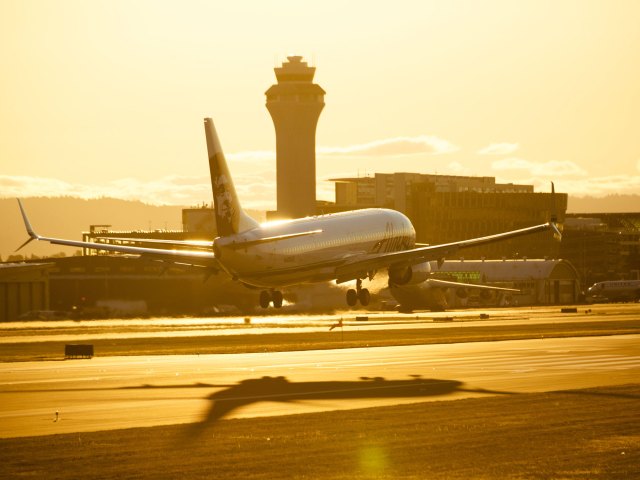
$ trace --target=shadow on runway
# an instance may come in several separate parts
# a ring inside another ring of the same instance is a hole
[[[408,380],[388,380],[382,377],[361,377],[355,381],[327,381],[293,382],[282,376],[266,376],[246,379],[234,384],[217,384],[200,382],[185,384],[146,384],[116,387],[86,387],[74,388],[13,390],[5,393],[17,393],[23,391],[49,393],[55,392],[114,391],[163,390],[167,392],[182,389],[217,389],[214,393],[204,397],[212,402],[201,422],[194,423],[191,430],[200,431],[224,418],[234,411],[242,407],[262,402],[272,402],[287,403],[320,400],[378,399],[391,398],[421,398],[450,395],[457,392],[465,392],[494,395],[499,394],[512,394],[516,392],[500,391],[476,388],[465,388],[463,382],[455,380],[435,379],[424,379],[419,375],[410,375]],[[161,400],[184,400],[184,396],[162,396]],[[141,398],[134,394],[133,399]]]
[[[424,379],[415,374],[411,380],[387,380],[381,377],[362,377],[357,381],[337,381],[293,382],[282,376],[273,377],[269,376],[241,381],[237,384],[216,392],[209,396],[212,404],[205,416],[200,422],[192,425],[192,433],[196,434],[219,421],[238,408],[261,402],[295,402],[315,400],[338,399],[411,398],[420,398],[449,395],[458,392],[467,392],[491,394],[512,394],[512,392],[464,388],[464,383],[456,380]]]

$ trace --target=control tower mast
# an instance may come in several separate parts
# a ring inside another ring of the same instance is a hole
[[[297,218],[316,214],[315,135],[318,118],[324,106],[324,96],[326,92],[318,85],[313,83],[315,67],[310,67],[303,61],[301,56],[289,56],[280,68],[274,68],[278,83],[270,87],[266,92],[266,106],[273,120],[276,134],[277,190],[277,216],[281,218]]]

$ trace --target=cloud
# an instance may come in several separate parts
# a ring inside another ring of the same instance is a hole
[[[70,196],[88,199],[106,197],[140,201],[157,205],[193,205],[212,202],[211,188],[209,176],[167,176],[149,181],[127,178],[88,184],[72,183],[58,178],[0,175],[0,197],[48,197]],[[343,147],[318,147],[317,199],[334,200],[334,183],[325,179],[353,176],[355,171],[366,172],[424,171],[415,161],[419,156],[449,153],[459,150],[458,146],[437,137],[423,135],[414,137],[399,137]],[[590,177],[582,167],[571,161],[534,162],[516,157],[495,159],[490,164],[500,183],[532,184],[539,191],[549,191],[549,180],[555,180],[557,190],[578,196],[640,193],[640,175],[614,175],[596,178]],[[246,151],[227,154],[237,192],[245,208],[261,210],[274,210],[276,205],[275,151]],[[440,162],[435,173],[455,175],[477,175],[477,167],[469,168],[455,159],[446,163]],[[515,151],[519,144],[493,143],[479,151],[480,155],[498,155]],[[640,174],[640,158],[635,165]]]
[[[454,161],[455,162],[450,162],[448,165],[448,173],[453,175],[457,175],[468,176],[472,175],[472,171],[468,168],[461,164],[460,162]]]
[[[431,155],[452,153],[461,149],[447,140],[434,136],[420,135],[413,137],[398,137],[378,140],[363,144],[358,144],[339,147],[319,146],[316,151],[317,157],[391,157],[421,154],[427,154]],[[273,151],[247,151],[226,154],[226,158],[232,163],[242,164],[265,165],[274,164],[277,154]]]
[[[513,153],[519,149],[519,144],[515,143],[493,143],[481,149],[477,153],[480,155],[508,155]]]
[[[616,194],[636,194],[640,193],[640,175],[613,175],[609,176],[581,179],[574,179],[560,180],[556,182],[556,190],[568,193],[577,196],[590,196],[599,197]]]
[[[48,178],[23,176],[14,176],[0,175],[0,190],[5,197],[38,196],[42,196],[45,194],[37,192],[44,192],[51,193],[51,196],[58,196],[65,195],[68,191],[72,189],[72,185],[66,182],[60,180]]]
[[[347,156],[358,157],[403,156],[407,155],[426,154],[430,155],[452,153],[461,149],[447,140],[434,136],[420,135],[413,137],[398,137],[378,140],[363,144],[358,144],[339,147],[319,146],[316,151],[317,157],[343,157]],[[264,165],[275,161],[276,155],[274,151],[247,151],[226,154],[226,158],[231,162],[235,163],[258,164]]]
[[[212,196],[210,183],[208,177],[167,176],[151,181],[143,181],[132,178],[125,178],[112,181],[105,185],[93,186],[97,191],[101,192],[101,196],[106,196],[130,200],[136,199],[147,203],[159,205],[165,204],[172,205],[187,205],[210,200]]]
[[[140,201],[156,205],[194,205],[212,201],[211,184],[208,176],[168,176],[148,181],[131,178],[124,178],[103,182],[99,179],[87,184],[69,182],[58,178],[0,175],[0,197],[50,197],[69,196],[87,199],[105,197]],[[233,175],[235,187],[245,208],[265,210],[276,208],[275,151],[258,151],[226,153]],[[459,148],[444,139],[423,135],[414,137],[401,137],[381,140],[368,143],[343,147],[320,147],[317,151],[317,157],[338,162],[345,157],[356,159],[375,168],[376,163],[386,163],[391,160],[418,154],[441,154],[455,151]],[[333,183],[318,181],[318,198],[334,199]],[[459,171],[460,166],[454,166],[454,171]]]
[[[421,154],[442,154],[451,153],[459,150],[459,147],[444,139],[434,136],[421,135],[413,137],[399,137],[379,140],[363,144],[359,144],[343,147],[319,147],[317,151],[319,156],[355,156],[359,157],[366,156],[399,156]]]
[[[567,178],[555,180],[555,190],[558,192],[567,193],[571,196],[583,197],[586,196],[601,197],[616,194],[640,194],[640,175],[631,176],[625,175],[610,175],[612,176],[592,177],[575,179]],[[550,180],[548,176],[539,177],[519,178],[517,183],[522,184],[533,185],[536,192],[550,192]],[[500,177],[496,177],[496,183],[509,183],[514,180]]]
[[[211,185],[209,177],[169,176],[149,181],[143,181],[132,178],[122,178],[102,184],[85,185],[71,183],[52,178],[0,175],[0,197],[50,197],[69,196],[87,199],[104,197],[128,200],[136,200],[155,205],[194,205],[212,201]],[[235,174],[234,181],[244,207],[251,209],[271,209],[275,207],[276,184],[274,174]]]
[[[225,154],[225,158],[231,163],[238,163],[263,164],[261,165],[269,164],[269,162],[275,162],[276,158],[276,153],[273,151],[247,151],[243,152],[240,152]]]
[[[143,201],[150,204],[163,205],[193,205],[211,202],[211,188],[208,177],[169,176],[146,182],[130,178],[121,179],[102,185],[86,185],[74,184],[55,179],[36,177],[0,175],[0,197],[47,197],[70,196],[88,199],[104,197]],[[600,197],[612,194],[640,194],[640,175],[613,175],[611,176],[580,178],[576,179],[566,178],[556,180],[556,191],[576,196],[593,196]],[[245,208],[259,210],[275,210],[276,186],[275,173],[266,174],[240,175],[233,176],[237,192]],[[520,177],[516,183],[534,185],[536,192],[550,192],[549,175]],[[319,179],[317,183],[317,199],[334,200],[334,182],[323,181]],[[466,168],[455,161],[448,165],[451,174],[467,174]],[[511,183],[513,179],[497,178],[498,183]]]
[[[566,176],[586,176],[587,172],[581,167],[575,163],[570,161],[561,161],[533,162],[519,158],[509,158],[493,161],[491,164],[492,169],[499,171],[516,170],[526,171],[532,176],[537,177],[554,178]]]

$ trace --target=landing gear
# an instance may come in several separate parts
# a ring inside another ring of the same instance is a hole
[[[281,308],[283,301],[283,297],[282,293],[278,290],[268,291],[269,290],[264,290],[260,292],[259,303],[260,307],[264,309],[268,308],[270,303],[272,302],[275,308]]]
[[[269,291],[264,290],[260,292],[259,302],[260,306],[264,309],[268,308],[269,304],[271,300],[271,295]]]
[[[371,296],[369,290],[365,288],[362,288],[358,293],[358,299],[360,302],[362,306],[367,306],[369,305]]]
[[[272,293],[272,298],[273,306],[276,308],[281,308],[282,306],[283,300],[283,296],[281,292],[275,289]]]
[[[346,293],[346,299],[348,306],[352,307],[356,305],[358,301],[358,295],[355,289],[348,289]]]
[[[362,288],[362,280],[358,279],[356,283],[356,289],[351,289],[347,290],[346,295],[346,299],[347,303],[350,307],[354,307],[359,301],[362,306],[367,306],[370,302],[371,296],[369,290],[365,288]]]

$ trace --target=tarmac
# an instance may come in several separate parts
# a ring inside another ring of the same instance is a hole
[[[391,405],[411,402],[444,401],[477,396],[494,396],[634,383],[640,378],[640,335],[607,336],[382,347],[271,353],[110,357],[82,360],[0,363],[0,437],[4,438],[187,423],[208,426],[224,418],[264,416]],[[573,315],[560,314],[559,308],[499,310],[480,320],[478,311],[427,313],[428,318],[402,317],[399,321],[370,314],[367,326],[355,321],[348,328],[399,328],[400,322],[411,322],[411,329],[422,324],[426,327],[435,322],[452,326],[499,322],[506,327],[523,322],[572,322],[597,317],[603,319],[638,318],[638,304],[583,307]],[[323,328],[339,319],[340,315],[310,320],[319,324],[285,328],[296,332],[300,328]],[[247,331],[227,319],[229,330]],[[283,326],[259,326],[256,332],[273,328],[283,331]],[[66,335],[53,330],[46,331],[46,336]],[[203,329],[200,321],[193,324],[195,333]],[[300,319],[286,319],[286,325],[300,323]],[[139,327],[153,325],[153,321],[145,320]],[[29,332],[39,332],[36,325]]]

